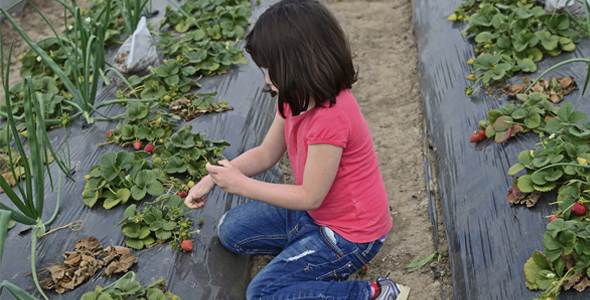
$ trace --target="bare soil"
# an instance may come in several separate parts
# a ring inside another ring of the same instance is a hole
[[[354,274],[350,279],[373,281],[388,274],[394,280],[411,287],[411,299],[452,299],[452,279],[449,265],[447,245],[442,223],[443,217],[438,213],[438,245],[443,257],[439,263],[435,260],[410,274],[405,267],[410,261],[428,256],[436,251],[429,215],[426,185],[435,186],[434,179],[425,177],[425,158],[432,155],[428,149],[428,140],[424,135],[423,111],[420,93],[418,66],[418,50],[413,30],[412,7],[409,0],[320,0],[333,12],[350,39],[355,64],[359,72],[359,79],[352,90],[369,126],[380,163],[380,169],[387,189],[394,225],[377,257],[368,266],[368,271],[363,274]],[[10,86],[21,80],[18,71],[20,65],[16,57],[29,47],[4,19],[1,26],[5,55],[11,42],[15,41],[11,65]],[[21,16],[15,19],[35,42],[53,33],[31,6],[27,6]],[[60,34],[63,30],[63,10],[58,2],[46,0],[31,0],[59,30]],[[256,274],[273,257],[255,257],[252,261],[252,277]],[[294,183],[288,161],[285,157],[279,165],[286,182]],[[90,0],[78,0],[79,5],[84,8]]]

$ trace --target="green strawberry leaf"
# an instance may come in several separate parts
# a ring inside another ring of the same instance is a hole
[[[150,233],[149,226],[142,226],[137,237],[138,239],[142,240],[146,238]]]
[[[165,190],[163,186],[159,181],[155,180],[155,181],[148,184],[146,188],[147,193],[153,196],[159,196],[163,194],[164,194]]]
[[[131,218],[135,216],[136,214],[136,205],[134,204],[132,204],[125,210],[124,215],[125,218]]]
[[[515,164],[516,165],[511,166],[508,172],[508,173],[509,176],[513,176],[517,174],[521,171],[525,169],[525,166],[523,164],[519,163]]]
[[[554,182],[550,182],[543,185],[534,185],[535,190],[542,192],[548,192],[554,189],[558,185]]]
[[[131,248],[138,250],[140,250],[144,248],[144,244],[141,240],[135,239],[129,239],[128,241],[127,239],[126,245]]]
[[[170,221],[164,223],[162,228],[169,231],[175,229],[177,225],[176,222]]]
[[[535,191],[534,186],[532,179],[530,175],[525,175],[518,178],[517,186],[522,193],[531,193]]]
[[[140,188],[136,186],[133,186],[131,189],[131,194],[133,198],[133,199],[138,200],[138,201],[143,199],[145,197],[147,190],[144,186],[144,188]]]
[[[122,234],[130,238],[135,238],[139,237],[141,232],[141,228],[140,224],[134,223],[128,223],[124,225],[123,225],[121,229]]]
[[[172,233],[172,232],[167,230],[161,229],[160,229],[155,233],[156,237],[157,238],[162,240],[166,240],[171,237]]]
[[[110,209],[117,205],[117,204],[121,203],[121,199],[116,199],[108,198],[104,200],[103,207],[106,209]]]

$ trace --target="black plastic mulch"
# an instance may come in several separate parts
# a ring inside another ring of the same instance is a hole
[[[553,208],[547,204],[556,200],[556,192],[545,194],[534,208],[509,204],[505,198],[513,178],[506,174],[510,166],[518,162],[517,157],[521,151],[533,148],[539,140],[535,133],[519,134],[503,144],[493,143],[482,149],[476,149],[469,141],[469,137],[477,127],[479,120],[486,119],[488,111],[502,106],[507,103],[506,96],[487,95],[482,88],[471,97],[464,95],[464,87],[469,83],[465,78],[473,69],[465,63],[474,56],[474,43],[460,34],[465,25],[456,24],[446,20],[461,2],[460,0],[412,0],[415,30],[420,50],[420,79],[427,133],[433,144],[435,159],[435,176],[439,187],[453,279],[454,299],[531,299],[540,292],[529,291],[525,285],[524,265],[535,250],[545,251],[541,241],[548,220],[542,217],[552,214]],[[588,57],[590,53],[590,41],[586,38],[578,45],[575,52],[544,60],[538,64],[539,73],[525,74],[534,78],[554,64],[572,58]],[[576,63],[564,66],[547,75],[547,78],[573,75],[581,86],[587,71],[585,64]],[[580,89],[565,97],[563,103],[572,102],[576,110],[590,112],[590,91],[583,97]],[[567,291],[561,294],[560,299],[589,299],[590,292]]]

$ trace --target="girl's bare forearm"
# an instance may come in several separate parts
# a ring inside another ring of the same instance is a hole
[[[261,173],[269,169],[275,165],[281,157],[276,158],[277,155],[273,155],[265,153],[261,147],[257,147],[252,149],[245,152],[236,158],[231,161],[232,165],[240,170],[245,176],[251,177]]]

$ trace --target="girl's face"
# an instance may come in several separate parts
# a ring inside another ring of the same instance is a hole
[[[265,70],[265,83],[270,86],[271,90],[278,94],[278,89],[279,88],[275,87],[270,78],[268,69],[266,67]]]

